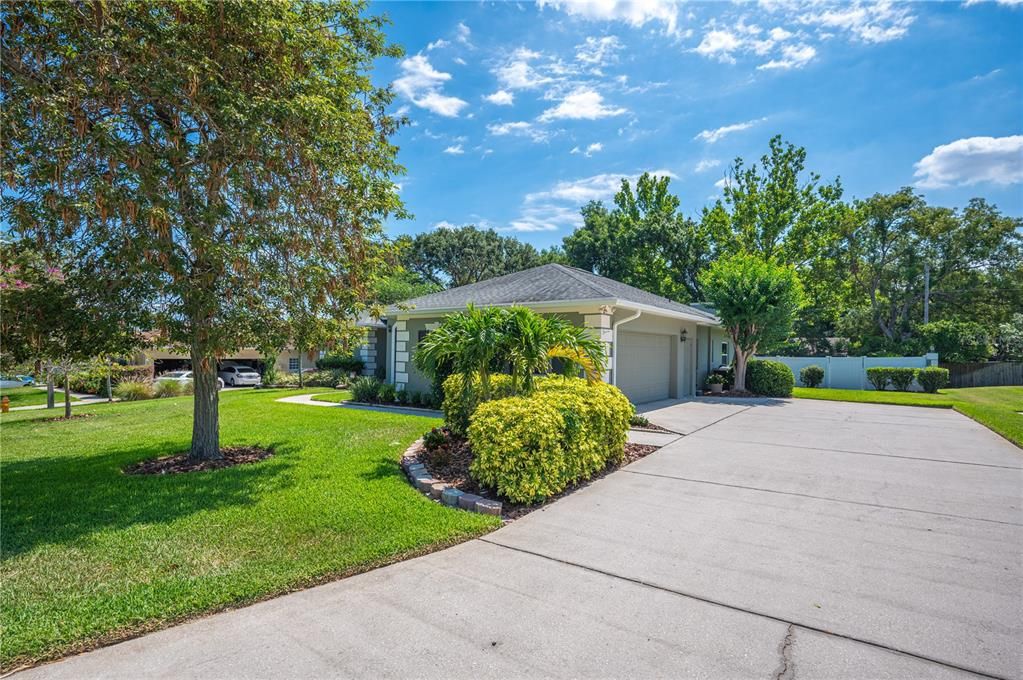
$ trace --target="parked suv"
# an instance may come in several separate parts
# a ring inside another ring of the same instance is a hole
[[[229,386],[257,386],[261,385],[261,376],[255,369],[245,366],[226,365],[221,367],[221,369],[218,373],[219,377]]]

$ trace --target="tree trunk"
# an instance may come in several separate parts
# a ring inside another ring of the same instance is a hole
[[[64,418],[71,418],[71,401],[70,384],[69,371],[65,368],[64,375]]]
[[[53,378],[52,366],[47,366],[47,408],[51,409],[55,408],[54,379]]]
[[[194,460],[217,460],[222,458],[219,445],[219,415],[218,410],[219,396],[217,386],[216,361],[210,352],[193,345],[190,356],[193,373],[194,398],[193,403],[193,429],[191,446],[189,457]]]
[[[746,368],[748,360],[747,352],[743,351],[742,352],[736,344],[735,349],[735,365],[733,389],[738,391],[741,390],[746,390]]]
[[[301,348],[297,348],[298,350],[298,363],[299,381],[299,385],[300,389],[304,388],[303,361],[303,356],[304,352]]]

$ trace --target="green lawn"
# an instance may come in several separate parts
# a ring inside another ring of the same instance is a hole
[[[317,394],[311,398],[315,401],[331,402],[338,403],[350,400],[351,398],[351,392],[347,390],[335,390],[331,392]]]
[[[45,404],[47,395],[45,390],[32,387],[18,387],[20,388],[0,389],[0,397],[5,396],[9,396],[11,408],[34,405]],[[62,391],[55,391],[55,406],[59,409],[63,403],[64,396]],[[76,399],[72,398],[72,403],[77,403]]]
[[[187,450],[191,425],[191,397],[80,407],[77,412],[96,414],[85,420],[41,423],[48,411],[10,413],[0,418],[3,454],[0,464],[0,620],[3,624],[0,663],[4,669],[68,653],[203,613],[253,601],[412,556],[479,535],[499,525],[499,518],[452,510],[425,499],[404,480],[397,462],[405,447],[425,430],[439,423],[436,419],[359,410],[323,409],[274,401],[297,391],[257,390],[221,394],[221,437],[224,445],[255,444],[274,447],[277,455],[259,463],[209,472],[159,476],[125,476],[120,470],[132,462]]]
[[[936,394],[904,392],[847,390],[824,388],[805,388],[795,387],[793,397],[801,398],[856,402],[952,408],[970,417],[1017,444],[1023,447],[1023,394],[1023,387],[992,387],[945,389]]]

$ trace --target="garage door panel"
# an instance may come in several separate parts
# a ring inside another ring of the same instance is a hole
[[[671,343],[673,336],[660,334],[635,333],[619,332],[616,366],[618,372],[617,385],[633,403],[638,404],[669,398],[671,381]]]

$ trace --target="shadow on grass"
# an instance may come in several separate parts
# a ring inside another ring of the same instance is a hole
[[[51,456],[4,463],[0,487],[2,518],[0,537],[0,556],[6,559],[31,550],[39,545],[71,543],[98,531],[128,528],[137,524],[155,524],[171,522],[198,512],[254,503],[259,497],[281,491],[293,483],[289,470],[294,466],[293,447],[277,443],[264,445],[274,450],[275,456],[260,462],[201,472],[161,475],[125,475],[122,468],[135,462],[182,452],[182,444],[174,439],[133,448],[117,449],[102,454]]]

